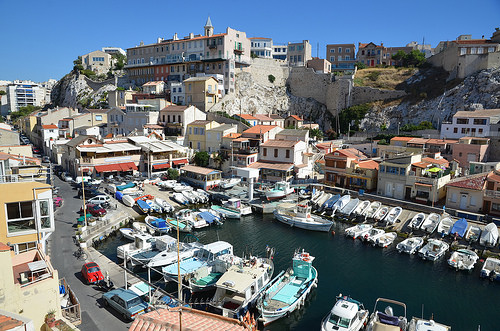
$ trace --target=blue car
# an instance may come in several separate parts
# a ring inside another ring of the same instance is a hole
[[[132,291],[121,288],[119,288],[110,291],[102,295],[103,304],[106,306],[110,306],[122,315],[123,319],[127,321],[135,319],[135,316],[147,312],[149,307],[148,303],[144,301],[139,295]]]

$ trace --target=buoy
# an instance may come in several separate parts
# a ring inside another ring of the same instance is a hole
[[[333,235],[337,234],[335,232],[335,231],[332,230],[331,233]]]

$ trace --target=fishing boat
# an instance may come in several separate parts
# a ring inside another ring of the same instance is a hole
[[[414,230],[419,229],[422,224],[425,220],[426,217],[424,213],[418,213],[414,215],[410,222],[409,221],[408,227]]]
[[[449,234],[450,231],[452,226],[453,226],[454,222],[450,217],[446,217],[442,218],[438,226],[437,232],[443,236],[443,237]]]
[[[162,244],[160,244],[160,241],[155,239],[154,245],[149,249],[143,250],[133,253],[129,255],[130,263],[132,266],[147,265],[150,261],[153,258],[157,255],[162,251],[166,249],[170,249],[171,250],[177,247],[177,240],[174,238],[167,235],[163,235],[161,241]]]
[[[117,247],[117,257],[120,259],[124,259],[126,254],[128,256],[141,250],[146,250],[151,248],[154,242],[154,238],[149,234],[143,233],[145,234],[139,234],[134,237],[134,242],[125,244]]]
[[[386,206],[382,206],[374,215],[373,217],[375,221],[380,222],[382,222],[387,215],[388,211],[389,211],[389,207]]]
[[[375,245],[378,238],[385,234],[385,231],[381,229],[373,228],[372,227],[362,238],[363,240],[370,244]]]
[[[397,233],[395,232],[390,232],[386,233],[376,239],[376,243],[379,247],[386,248],[392,244],[397,237]]]
[[[463,238],[465,234],[468,224],[468,223],[465,218],[461,218],[454,223],[450,230],[450,234],[451,236]]]
[[[336,202],[334,204],[332,207],[332,211],[331,216],[334,216],[337,211],[339,211],[347,205],[351,199],[351,195],[347,194],[343,196]]]
[[[438,226],[440,222],[441,216],[435,213],[430,213],[420,227],[421,229],[422,230],[430,234],[434,232]]]
[[[158,232],[161,233],[165,233],[169,232],[171,227],[167,222],[166,220],[153,216],[146,216],[145,221],[146,225],[150,231],[154,233]]]
[[[343,296],[340,293],[336,298],[336,303],[327,316],[324,317],[321,323],[321,331],[358,331],[363,328],[368,318],[369,314],[368,310],[364,308],[362,303],[347,296]]]
[[[431,319],[432,320],[427,320],[415,317],[413,317],[409,324],[408,329],[408,331],[451,331],[451,327],[440,323],[438,323]]]
[[[187,233],[192,232],[193,227],[192,226],[187,220],[180,218],[174,218],[168,217],[167,216],[166,221],[169,225],[174,231],[178,228],[180,232],[184,232]]]
[[[222,189],[228,189],[233,187],[241,182],[241,178],[237,178],[235,177],[233,178],[221,180],[220,184],[219,184]]]
[[[480,237],[479,244],[486,247],[494,247],[496,244],[498,240],[498,229],[495,223],[490,223],[488,224],[487,224],[482,232]]]
[[[138,207],[141,211],[142,213],[147,214],[151,212],[151,208],[147,202],[139,199],[139,200],[136,201],[136,203]]]
[[[491,280],[500,281],[500,259],[489,257],[485,260],[485,261],[481,270],[480,275],[481,278],[487,278]]]
[[[311,207],[306,204],[301,204],[283,203],[279,205],[273,212],[276,219],[281,222],[287,224],[291,226],[309,230],[322,231],[328,232],[333,224],[333,222],[329,220],[324,219],[311,213]]]
[[[408,321],[406,315],[406,305],[403,303],[398,301],[387,299],[382,298],[378,298],[376,301],[375,306],[367,324],[365,330],[370,331],[406,331],[408,326]],[[377,307],[379,303],[390,304],[383,311],[379,311]],[[400,311],[399,315],[394,315],[394,307]]]
[[[189,200],[181,193],[173,193],[173,195],[172,196],[175,201],[182,205],[185,205],[189,203]]]
[[[369,207],[371,203],[370,201],[366,200],[364,200],[359,203],[357,207],[353,212],[354,215],[358,216],[363,214]]]
[[[468,249],[460,249],[454,252],[453,252],[451,256],[448,260],[449,266],[457,270],[464,270],[471,271],[474,267],[475,264],[479,258],[477,254],[473,251]]]
[[[371,229],[374,227],[370,224],[359,224],[352,227],[345,229],[345,235],[349,237],[352,237],[352,239],[361,238]]]
[[[388,224],[386,225],[391,225],[395,224],[402,212],[402,208],[398,206],[396,207],[392,207],[394,208],[390,209],[386,217],[385,218],[385,222]]]
[[[175,263],[179,260],[181,261],[185,259],[190,258],[194,255],[196,251],[200,249],[203,246],[197,241],[187,243],[189,242],[179,242],[179,250],[177,250],[177,245],[166,247],[163,249],[156,255],[149,260],[147,266],[153,268],[166,266]]]
[[[396,249],[397,249],[399,253],[406,253],[411,255],[418,251],[422,246],[425,240],[421,237],[410,237],[396,245]]]
[[[195,216],[200,212],[196,212],[189,209],[183,209],[181,210],[175,214],[176,219],[188,224],[193,228],[195,229],[199,229],[205,227],[209,225],[204,219],[200,219]]]
[[[275,186],[270,190],[265,192],[265,197],[266,195],[267,200],[271,200],[280,199],[289,195],[293,193],[294,189],[290,187],[290,183],[285,181],[279,181],[281,182],[276,182]]]
[[[382,205],[381,202],[377,201],[373,201],[373,203],[372,201],[369,207],[368,207],[363,215],[366,218],[364,219],[369,219],[373,217],[377,212],[381,206]]]
[[[223,201],[222,203],[222,207],[233,211],[241,213],[240,214],[240,216],[243,216],[252,214],[252,210],[250,205],[247,204],[242,202],[241,199],[236,198],[232,198],[227,201]]]
[[[465,235],[465,239],[470,242],[477,242],[479,239],[481,234],[481,230],[478,226],[472,225],[470,225]]]
[[[135,234],[137,233],[134,229],[130,228],[120,228],[119,230],[123,237],[130,240],[134,240]]]
[[[128,195],[123,195],[121,200],[123,203],[124,204],[129,207],[133,207],[135,204],[136,203],[134,198],[132,196]]]
[[[246,261],[239,257],[233,255],[225,254],[215,259],[213,264],[209,266],[204,266],[193,272],[189,280],[189,287],[192,293],[196,293],[201,292],[212,290],[215,286],[217,282],[222,276],[228,270],[230,266],[234,265],[238,265],[248,263],[252,263],[252,257],[250,260]],[[255,263],[262,263],[261,258],[255,258],[257,259]]]
[[[418,253],[421,258],[425,260],[435,261],[436,260],[443,256],[449,248],[449,245],[445,242],[441,240],[435,239],[429,239],[426,245],[421,248]]]
[[[287,316],[304,305],[307,297],[313,288],[317,286],[317,279],[318,275],[317,271],[312,265],[315,258],[305,251],[300,252],[296,251],[292,259],[292,267],[272,280],[263,292],[260,300],[258,301],[257,308],[261,314],[261,318],[265,326],[283,317]]]
[[[354,198],[356,199],[351,199],[340,211],[339,209],[340,214],[347,216],[347,217],[351,215],[351,214],[357,207],[360,201],[358,198]]]

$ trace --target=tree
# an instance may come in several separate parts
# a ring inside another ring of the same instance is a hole
[[[115,65],[114,69],[117,70],[122,70],[126,63],[127,58],[126,57],[126,56],[120,53],[116,53],[112,55],[112,57],[115,61]]]
[[[371,107],[371,105],[367,103],[367,104],[352,106],[348,108],[341,111],[339,115],[340,132],[345,133],[349,130],[350,125],[350,129],[355,131],[359,130],[359,126],[360,122],[365,116],[368,111]]]
[[[0,95],[6,95],[7,94],[6,91],[0,90]]]
[[[396,53],[397,54],[392,55],[392,60],[397,61],[399,66],[403,65],[404,60],[407,54],[404,51],[400,50]]]
[[[196,153],[194,157],[194,161],[197,166],[205,167],[208,166],[210,155],[205,151],[200,151]]]
[[[323,132],[321,130],[317,129],[309,129],[309,134],[311,138],[317,138],[317,140],[321,140],[324,136]]]
[[[227,155],[228,157],[227,153],[224,153],[220,151],[216,153],[214,153],[214,155],[213,160],[216,165],[217,169],[221,169],[222,165],[228,158]]]
[[[396,53],[396,54],[392,55],[392,60],[398,62],[398,66],[402,66],[407,67],[411,66],[418,67],[422,66],[425,62],[425,54],[422,52],[418,50],[413,50],[409,53],[405,53],[404,51],[400,50]]]
[[[11,120],[14,122],[19,119],[28,115],[37,110],[39,110],[42,108],[38,106],[28,105],[29,106],[21,107],[20,107],[18,111],[14,112],[11,113]]]
[[[269,75],[268,76],[268,80],[272,83],[274,83],[275,79],[275,76],[271,74]]]
[[[81,71],[85,69],[84,68],[82,64],[82,57],[80,56],[79,55],[77,59],[73,61],[74,65],[74,66],[73,70],[77,71]]]
[[[367,67],[366,64],[365,64],[362,62],[356,62],[355,65],[359,70],[364,69]]]
[[[179,172],[178,170],[173,168],[169,168],[167,171],[168,178],[172,180],[176,180],[179,176]]]

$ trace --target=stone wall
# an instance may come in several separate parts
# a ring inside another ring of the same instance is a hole
[[[257,58],[253,58],[250,66],[236,71],[237,74],[241,72],[247,72],[251,74],[254,81],[258,84],[271,87],[274,86],[284,86],[288,78],[289,74],[289,68],[286,61],[282,60],[271,59]],[[275,78],[274,84],[269,81],[269,75],[273,75]]]
[[[335,79],[334,74],[328,74],[316,73],[313,68],[297,67],[292,67],[287,82],[290,89],[290,93],[296,96],[307,98],[312,98],[321,103],[326,105],[328,87]]]
[[[351,105],[357,105],[375,101],[380,100],[384,100],[400,98],[406,95],[406,91],[394,90],[384,90],[370,87],[360,86],[355,86],[352,91]]]
[[[242,132],[250,127],[243,123],[237,120],[223,116],[213,112],[208,112],[207,115],[207,120],[214,121],[215,121],[222,124],[236,124],[238,127],[237,132]]]
[[[94,90],[95,91],[99,90],[101,88],[106,85],[115,85],[115,78],[108,79],[104,81],[98,82],[92,80],[85,76],[83,76],[88,86]]]

